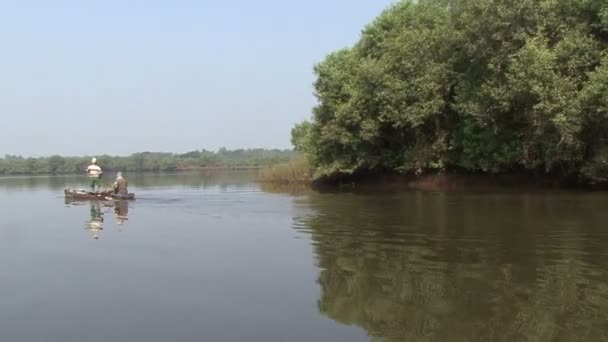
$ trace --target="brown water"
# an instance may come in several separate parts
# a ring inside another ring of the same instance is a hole
[[[0,261],[0,341],[148,341],[608,341],[608,193],[586,193],[511,189],[490,191],[426,192],[406,190],[328,193],[277,190],[257,185],[249,172],[201,175],[142,176],[129,179],[136,202],[66,203],[61,195],[64,187],[82,187],[85,180],[64,177],[0,178]]]

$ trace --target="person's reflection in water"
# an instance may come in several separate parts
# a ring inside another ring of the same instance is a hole
[[[114,209],[116,222],[118,226],[118,230],[121,231],[123,230],[123,225],[128,218],[128,201],[124,200],[120,200],[122,201],[115,201],[114,205]]]
[[[103,229],[103,214],[99,202],[95,201],[90,201],[90,220],[87,228],[92,234],[93,239],[99,239],[100,234]]]

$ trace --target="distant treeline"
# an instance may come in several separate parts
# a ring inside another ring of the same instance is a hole
[[[168,172],[189,171],[212,168],[252,168],[266,166],[291,160],[297,155],[291,150],[244,149],[230,150],[222,148],[216,152],[204,150],[197,150],[181,154],[158,152],[148,152],[136,153],[129,156],[117,156],[103,155],[95,156],[104,172],[124,171],[129,172]],[[70,157],[64,157],[57,155],[40,158],[26,158],[21,156],[7,155],[0,159],[0,175],[26,175],[49,174],[76,174],[83,173],[85,169],[90,163],[92,156]]]
[[[291,132],[295,149],[304,152],[316,177],[363,172],[418,172],[429,170],[458,169],[473,173],[535,173],[539,175],[578,176],[589,182],[608,181],[608,0],[417,0],[397,2],[364,28],[360,39],[354,46],[333,52],[316,66],[315,94],[319,101],[310,120],[298,124]]]

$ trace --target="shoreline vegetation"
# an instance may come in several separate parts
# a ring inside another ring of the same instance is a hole
[[[232,170],[259,169],[263,167],[293,160],[298,154],[291,150],[267,149],[243,149],[229,150],[222,148],[216,152],[204,150],[198,150],[180,154],[160,152],[148,152],[136,153],[129,156],[119,156],[101,155],[96,157],[105,174],[119,171],[137,173],[155,173],[192,172],[212,170]],[[48,157],[33,158],[11,155],[0,158],[0,176],[53,175],[75,175],[84,174],[86,168],[90,163],[92,156],[66,157],[56,155]]]
[[[310,185],[312,181],[311,170],[310,166],[307,160],[304,156],[300,156],[295,159],[261,168],[258,174],[258,181],[264,183],[272,183],[282,185]]]
[[[544,0],[481,1],[459,0],[397,1],[363,29],[359,41],[352,46],[333,52],[314,67],[315,74],[314,93],[318,101],[310,119],[296,125],[290,133],[294,150],[305,156],[309,166],[311,182],[326,183],[359,182],[368,178],[382,178],[385,174],[424,179],[436,174],[452,175],[465,174],[481,178],[509,175],[533,182],[599,186],[608,184],[608,3],[604,1]],[[291,178],[299,183],[301,172],[293,171],[294,165],[267,170],[267,176],[283,183]]]

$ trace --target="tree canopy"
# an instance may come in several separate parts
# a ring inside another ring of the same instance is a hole
[[[354,173],[360,171],[407,171],[415,168],[438,169],[452,168],[491,173],[525,171],[581,176],[588,181],[605,181],[608,174],[608,4],[602,0],[421,0],[399,2],[388,8],[363,30],[360,39],[354,46],[331,53],[313,69],[317,76],[314,87],[318,102],[311,119],[295,126],[291,132],[294,148],[306,155],[317,177]]]

